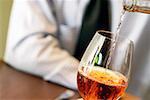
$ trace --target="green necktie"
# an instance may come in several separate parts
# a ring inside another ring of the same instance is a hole
[[[88,4],[84,14],[82,24],[80,33],[76,47],[75,54],[74,52],[74,57],[75,57],[80,60],[81,60],[81,58],[84,52],[92,38],[97,30],[110,30],[110,23],[111,15],[109,11],[110,10],[109,7],[110,7],[109,5],[109,1],[107,0],[90,0],[89,4]]]

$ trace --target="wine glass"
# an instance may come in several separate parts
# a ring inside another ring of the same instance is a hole
[[[119,35],[116,41],[116,35],[110,32],[101,30],[97,31],[86,50],[81,60],[80,64],[78,68],[78,72],[77,79],[78,89],[81,96],[84,100],[115,100],[120,98],[121,96],[125,91],[128,85],[128,81],[129,79],[131,66],[133,50],[133,42],[130,40]]]

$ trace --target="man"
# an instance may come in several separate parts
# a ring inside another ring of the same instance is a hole
[[[10,21],[8,38],[6,50],[5,61],[14,67],[18,69],[44,78],[45,80],[49,80],[56,83],[72,88],[76,89],[76,74],[79,63],[79,59],[80,59],[96,30],[103,29],[109,30],[109,25],[108,4],[107,0],[75,0],[18,0],[14,0]],[[84,42],[84,48],[76,47],[81,45],[81,43]],[[91,34],[88,38],[79,35],[87,35],[88,33]],[[85,38],[85,40],[81,40],[80,38]],[[102,8],[103,5],[107,8]],[[99,12],[99,9],[104,10]],[[78,44],[77,41],[81,41]]]

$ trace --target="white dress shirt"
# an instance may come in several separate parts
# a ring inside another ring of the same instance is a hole
[[[59,23],[58,27],[55,17],[52,12],[52,10],[47,1],[48,0],[14,0],[12,11],[10,19],[9,29],[7,43],[5,58],[5,61],[14,67],[20,70],[33,74],[40,76],[47,80],[58,83],[65,86],[76,89],[76,77],[79,61],[72,56],[71,56],[74,51],[74,49],[81,23],[84,10],[89,0],[68,0],[70,1],[62,0],[53,0],[56,8],[56,12]],[[56,35],[58,28],[60,28],[61,37],[61,41],[59,41],[51,35],[57,36]]]

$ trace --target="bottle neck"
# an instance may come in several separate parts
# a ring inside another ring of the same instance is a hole
[[[124,10],[131,12],[140,12],[150,14],[150,0],[124,0],[123,2],[123,6]]]

